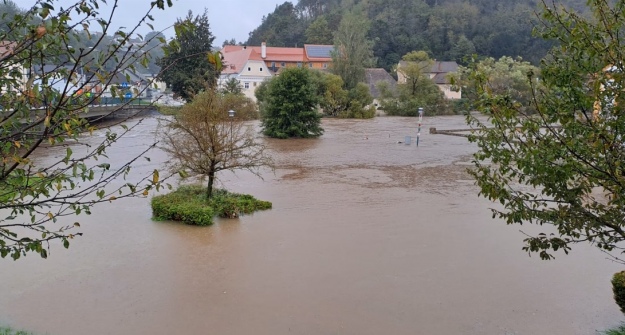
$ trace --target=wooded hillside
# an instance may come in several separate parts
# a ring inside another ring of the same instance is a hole
[[[378,66],[389,69],[398,62],[403,55],[414,50],[426,50],[432,58],[442,60],[454,60],[463,64],[463,58],[475,54],[497,58],[504,56],[517,56],[536,64],[547,52],[551,43],[531,36],[536,19],[535,13],[541,11],[542,2],[538,0],[336,0],[299,0],[296,4],[285,2],[264,18],[260,26],[249,34],[247,45],[259,45],[264,41],[271,46],[301,46],[306,43],[333,44],[333,33],[337,30],[344,13],[355,10],[364,12],[370,21],[369,37],[374,43],[374,54]],[[583,12],[587,9],[584,0],[556,0],[557,4]]]

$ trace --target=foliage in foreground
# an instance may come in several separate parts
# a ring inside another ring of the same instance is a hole
[[[614,274],[612,280],[612,287],[615,301],[625,315],[625,271],[621,271]]]
[[[0,335],[32,335],[32,333],[20,330],[16,330],[11,328],[11,327],[0,326]]]
[[[83,139],[96,129],[83,117],[89,104],[108,91],[115,97],[120,91],[110,82],[127,71],[136,71],[136,66],[147,66],[149,62],[149,50],[134,47],[131,39],[143,24],[148,25],[156,9],[171,5],[171,1],[157,0],[143,14],[137,13],[137,25],[127,30],[115,30],[109,25],[113,15],[99,13],[102,0],[64,2],[63,7],[58,0],[39,0],[31,7],[18,15],[1,17],[8,21],[8,29],[0,29],[0,39],[3,49],[0,70],[0,144],[0,189],[3,194],[0,204],[0,257],[9,256],[15,260],[33,251],[46,259],[51,242],[58,241],[67,249],[72,238],[80,235],[76,215],[88,214],[95,204],[133,196],[146,196],[152,188],[160,188],[163,178],[158,177],[158,172],[123,183],[111,183],[117,178],[126,178],[130,172],[132,164],[155,145],[147,146],[144,151],[127,160],[111,162],[112,158],[107,157],[107,150],[132,129],[126,126],[106,129],[104,136],[85,143]],[[51,155],[45,164],[33,158],[43,151],[56,146],[64,149],[64,156]],[[73,49],[67,46],[69,42],[89,44],[92,48]],[[77,93],[89,91],[95,81],[101,90],[94,90],[93,95]],[[93,32],[104,29],[113,36]],[[124,107],[119,105],[111,114]]]
[[[7,180],[0,181],[0,202],[8,202],[18,196],[18,191],[21,189],[29,187],[29,186],[40,182],[41,178],[39,177],[31,177],[29,178],[25,177],[21,177],[16,175],[6,179]]]
[[[154,219],[159,220],[168,220],[181,221],[187,224],[192,225],[206,226],[213,224],[213,217],[217,216],[225,218],[233,218],[238,216],[272,208],[271,202],[258,200],[251,195],[232,193],[222,189],[215,190],[211,198],[207,199],[205,195],[205,188],[200,185],[186,185],[180,187],[175,191],[168,194],[156,196],[152,199],[151,203]]]
[[[614,328],[608,329],[609,330],[599,332],[599,334],[604,335],[625,335],[625,324],[621,324],[621,325]]]
[[[488,123],[473,115],[468,115],[468,123],[478,132],[470,139],[479,145],[471,172],[480,188],[480,195],[493,201],[501,203],[502,207],[493,209],[493,217],[501,218],[508,224],[528,224],[549,225],[545,233],[527,236],[523,249],[529,253],[538,253],[542,259],[553,259],[552,253],[560,250],[568,253],[574,243],[588,242],[605,251],[623,252],[625,237],[625,95],[622,90],[625,86],[625,45],[620,37],[625,25],[625,16],[621,14],[625,3],[620,0],[615,6],[604,0],[589,0],[589,4],[594,16],[591,20],[563,9],[550,8],[544,3],[542,36],[561,42],[542,63],[540,85],[533,72],[526,73],[528,84],[532,87],[530,102],[535,113],[528,116],[528,109],[506,92],[500,93],[490,89],[485,75],[478,70],[473,73],[473,79],[478,83],[479,109],[488,116]]]

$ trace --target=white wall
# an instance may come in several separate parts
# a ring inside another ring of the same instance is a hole
[[[217,85],[222,88],[227,80],[231,78],[235,78],[239,81],[243,94],[254,101],[257,101],[254,94],[256,89],[262,82],[271,78],[272,74],[271,73],[263,61],[249,60],[241,70],[241,72],[237,74],[221,74]]]
[[[444,93],[446,99],[452,100],[461,99],[461,90],[455,91],[451,89],[453,85],[447,84],[440,84],[436,86],[438,86],[440,90]]]

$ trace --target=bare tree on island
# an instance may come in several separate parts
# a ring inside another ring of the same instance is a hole
[[[132,129],[123,125],[119,130],[108,129],[100,143],[84,143],[84,136],[96,130],[85,118],[90,105],[105,91],[110,89],[113,78],[127,69],[134,70],[134,64],[148,64],[147,51],[135,47],[130,43],[137,29],[151,20],[151,12],[157,8],[164,9],[165,5],[171,6],[171,0],[154,0],[149,10],[138,18],[137,25],[128,31],[111,29],[110,25],[120,1],[109,2],[112,13],[98,13],[102,0],[80,1],[61,8],[57,0],[39,0],[30,8],[16,15],[2,16],[7,25],[0,33],[0,141],[0,257],[10,256],[15,260],[33,251],[46,259],[52,242],[59,239],[67,249],[72,238],[81,234],[76,216],[82,213],[87,215],[95,204],[133,196],[146,196],[149,190],[160,187],[162,181],[157,170],[135,182],[125,182],[120,186],[110,184],[118,177],[125,177],[130,171],[132,163],[146,154],[154,145],[128,160],[111,164],[106,152],[108,148]],[[66,155],[46,164],[36,164],[33,159],[36,150],[44,150],[51,146],[66,146]],[[87,91],[91,82],[97,82],[101,89],[89,94],[76,94]],[[85,35],[91,47],[71,48],[72,42],[85,46]],[[105,64],[115,64],[112,70],[105,70]],[[92,26],[100,30],[93,34],[89,33]],[[71,151],[77,146],[81,147],[80,153]],[[124,107],[120,105],[112,113]]]
[[[232,96],[223,95],[213,90],[209,90],[196,96],[191,103],[184,106],[176,117],[165,121],[166,129],[163,136],[162,149],[172,157],[169,163],[171,171],[180,171],[191,176],[201,176],[207,178],[206,197],[211,199],[217,172],[224,171],[246,170],[261,178],[261,167],[272,167],[272,160],[266,151],[266,147],[258,140],[252,125],[244,122],[250,114],[255,112],[254,107],[243,104],[237,104],[241,106],[248,106],[247,111],[243,110],[235,111],[240,116],[232,115]],[[243,96],[239,99],[248,99]]]

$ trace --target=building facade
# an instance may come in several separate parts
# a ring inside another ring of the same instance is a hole
[[[455,61],[434,61],[430,68],[425,70],[424,69],[423,74],[428,76],[444,94],[445,98],[451,100],[461,99],[462,93],[460,88],[452,88],[450,78],[450,74],[457,72],[459,67]],[[398,84],[405,84],[407,80],[400,68],[405,67],[411,62],[405,61],[400,61],[397,68]]]
[[[329,69],[332,60],[331,53],[334,47],[329,45],[306,45],[302,48],[274,47],[269,47],[263,42],[261,46],[226,45],[221,51],[224,67],[218,81],[218,86],[223,87],[228,80],[235,78],[239,83],[242,90],[245,95],[253,100],[256,100],[254,94],[256,88],[264,81],[274,76],[279,74],[282,69],[293,67],[306,67],[319,70],[324,70]]]

